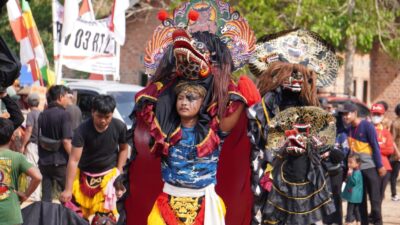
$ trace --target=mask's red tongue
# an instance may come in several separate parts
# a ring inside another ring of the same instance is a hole
[[[189,42],[190,42],[191,38],[189,34],[183,29],[178,29],[173,32],[172,36],[174,44],[174,48],[184,48],[188,49],[192,51],[193,49]],[[183,39],[187,39],[186,40],[182,40],[182,37]],[[181,40],[179,40],[180,38]]]
[[[190,38],[190,37],[184,29],[177,29],[173,32],[172,36],[173,40],[174,40],[179,37],[183,37]]]

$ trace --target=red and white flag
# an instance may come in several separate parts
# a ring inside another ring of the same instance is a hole
[[[32,73],[33,79],[35,81],[39,80],[42,85],[49,85],[54,82],[52,76],[50,78],[48,62],[44,47],[42,42],[31,11],[29,4],[26,0],[22,0],[20,5],[18,0],[9,0],[7,3],[7,10],[10,23],[13,32],[15,37],[16,41],[20,43],[20,59],[22,65],[28,65]]]

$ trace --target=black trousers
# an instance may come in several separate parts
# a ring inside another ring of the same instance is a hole
[[[48,202],[52,202],[53,181],[57,181],[56,182],[61,189],[62,190],[64,190],[65,186],[66,174],[66,165],[47,165],[45,166],[39,165],[39,168],[43,178],[42,179],[42,201]]]
[[[396,189],[398,174],[399,176],[400,165],[400,161],[391,161],[392,170],[390,178],[391,192],[393,198],[396,194],[397,195]]]
[[[381,197],[382,201],[383,201],[385,194],[385,190],[386,188],[388,183],[389,183],[391,175],[391,172],[388,171],[386,175],[383,177],[381,177]]]
[[[358,203],[352,203],[348,202],[347,208],[347,212],[345,222],[347,223],[351,223],[355,221],[361,221],[360,216],[360,204]]]
[[[343,171],[341,168],[339,172],[333,176],[329,176],[330,180],[330,184],[332,195],[332,199],[333,199],[336,210],[335,212],[329,215],[325,215],[323,219],[324,224],[331,224],[336,223],[334,224],[342,225],[343,224],[342,217],[343,219],[342,201],[341,194],[341,190],[343,178]]]
[[[363,183],[364,187],[363,198],[360,208],[361,221],[361,225],[369,225],[368,217],[367,194],[370,200],[371,212],[370,217],[372,221],[371,222],[375,225],[382,225],[381,202],[382,204],[381,197],[381,179],[379,176],[376,168],[367,169],[361,170],[363,178]]]

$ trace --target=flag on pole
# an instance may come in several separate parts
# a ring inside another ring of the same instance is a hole
[[[126,24],[125,19],[125,12],[127,8],[128,10],[129,4],[129,0],[114,0],[114,3],[112,11],[111,20],[109,26],[114,35],[114,37],[118,44],[122,46],[124,44],[125,40],[125,28]]]
[[[51,77],[51,73],[49,70],[49,65],[43,44],[42,42],[31,11],[29,4],[26,0],[21,0],[21,4],[19,4],[18,0],[8,0],[7,7],[8,15],[11,27],[17,42],[21,43],[20,44],[20,59],[22,65],[28,65],[32,73],[33,81],[40,81],[40,85],[51,85],[54,81],[54,77]]]

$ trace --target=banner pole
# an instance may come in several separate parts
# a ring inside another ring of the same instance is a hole
[[[116,67],[114,75],[114,80],[116,81],[120,81],[120,46],[116,41]]]

